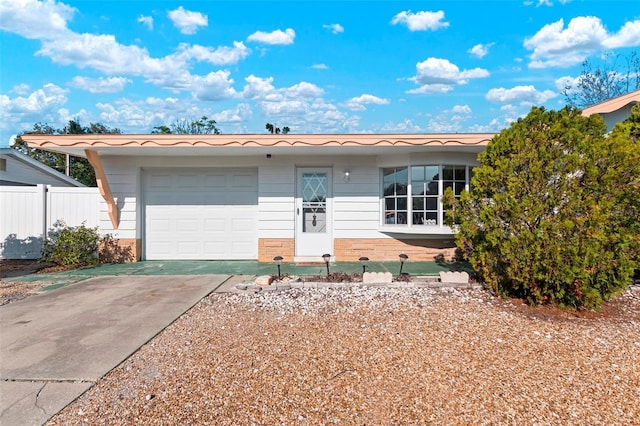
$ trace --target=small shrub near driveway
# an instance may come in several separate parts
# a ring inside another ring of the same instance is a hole
[[[68,226],[62,221],[57,221],[45,242],[43,249],[42,260],[64,266],[84,266],[102,263],[121,263],[132,260],[131,247],[120,247],[115,239],[109,234],[101,236],[98,231],[98,227],[87,227],[84,223],[79,226],[73,227]]]

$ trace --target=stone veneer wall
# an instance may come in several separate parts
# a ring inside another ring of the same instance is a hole
[[[130,262],[136,262],[141,260],[142,248],[142,239],[115,239],[119,247],[122,248],[130,247],[131,251],[131,257]]]
[[[446,240],[438,239],[403,239],[382,238],[378,239],[334,239],[334,255],[337,261],[357,261],[362,256],[368,257],[372,260],[381,261],[398,260],[398,255],[402,253],[408,255],[410,260],[423,261],[433,261],[436,256],[442,255],[448,260],[452,259],[455,255],[456,248],[453,239]]]
[[[261,238],[258,242],[258,262],[273,262],[273,258],[276,256],[283,256],[285,262],[292,262],[295,254],[295,243],[293,238]]]

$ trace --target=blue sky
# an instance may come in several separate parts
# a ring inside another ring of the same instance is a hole
[[[396,133],[497,132],[538,104],[554,109],[564,107],[562,88],[580,74],[582,60],[599,61],[608,52],[627,55],[640,49],[640,3],[636,1],[525,0],[515,1],[293,1],[151,1],[1,0],[0,5],[0,142],[43,121],[58,128],[75,117],[85,125],[96,121],[129,133],[149,133],[154,126],[169,125],[178,119],[215,118],[222,133],[265,133],[265,122],[291,127],[292,133]]]

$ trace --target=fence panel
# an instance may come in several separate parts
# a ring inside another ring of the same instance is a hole
[[[36,259],[40,257],[43,242],[52,226],[58,220],[63,220],[68,226],[76,226],[85,222],[88,227],[98,226],[100,197],[97,188],[67,188],[38,185],[34,186],[0,186],[0,259]]]
[[[49,187],[47,194],[47,230],[51,229],[56,221],[61,220],[70,226],[76,226],[80,225],[84,222],[87,227],[95,227],[99,225],[99,210],[100,196],[97,188],[52,187]]]

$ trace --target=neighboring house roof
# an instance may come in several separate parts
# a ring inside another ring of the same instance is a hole
[[[617,111],[627,106],[631,106],[639,102],[640,102],[640,90],[637,90],[608,100],[591,106],[582,111],[582,116],[589,116],[595,113],[601,114],[605,114]]]
[[[584,116],[589,116],[593,114],[599,114],[605,122],[608,131],[611,131],[616,124],[623,121],[631,115],[631,108],[640,101],[640,90],[639,90],[616,97],[584,109],[581,114]]]
[[[86,186],[69,177],[12,148],[0,148],[0,184],[10,186],[30,186],[40,184],[69,187],[73,186],[78,187]]]
[[[215,147],[215,155],[254,155],[264,153],[291,155],[301,153],[300,149],[304,149],[304,153],[317,152],[330,155],[337,154],[357,154],[366,155],[392,153],[415,152],[417,148],[429,147],[434,151],[450,151],[478,153],[484,150],[486,145],[495,135],[494,133],[474,134],[354,134],[260,134],[190,135],[157,134],[135,135],[118,134],[62,135],[22,135],[30,146],[78,156],[85,156],[85,150],[95,151],[102,155],[158,155],[162,156],[181,155],[212,155],[211,149]]]

